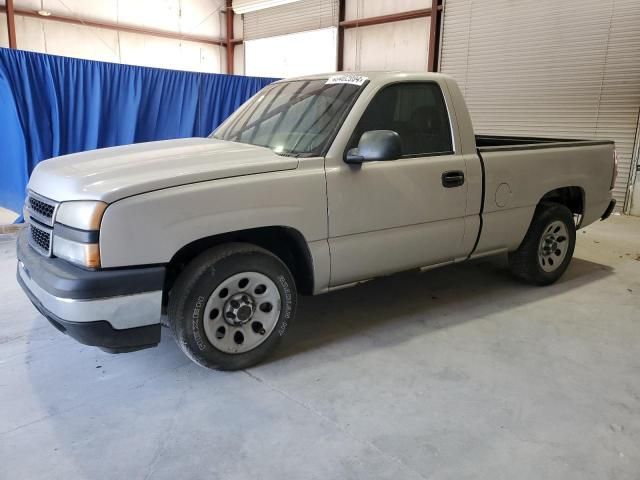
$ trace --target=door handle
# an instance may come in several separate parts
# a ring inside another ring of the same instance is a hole
[[[442,173],[442,185],[446,188],[451,188],[461,186],[464,184],[464,173],[461,171],[450,171]]]

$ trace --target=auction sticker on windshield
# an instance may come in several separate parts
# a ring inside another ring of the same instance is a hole
[[[327,85],[334,84],[351,84],[359,86],[363,85],[368,79],[367,77],[358,75],[348,74],[342,74],[340,75],[334,75],[330,77],[326,83]]]

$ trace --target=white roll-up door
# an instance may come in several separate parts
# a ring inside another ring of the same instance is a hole
[[[339,11],[338,0],[300,0],[293,3],[246,13],[243,16],[244,36],[245,40],[250,40],[281,35],[338,26]]]
[[[236,14],[242,14],[263,9],[268,8],[279,6],[300,1],[298,0],[232,0],[232,8]]]
[[[597,138],[614,140],[620,157],[619,174],[614,193],[621,209],[626,198],[640,108],[640,0],[564,0],[560,2],[516,0],[497,0],[490,2],[467,0],[445,0],[441,61],[441,72],[450,74],[459,82],[465,95],[477,133],[550,136],[573,138]]]

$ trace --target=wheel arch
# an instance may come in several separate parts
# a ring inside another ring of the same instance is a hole
[[[551,202],[560,204],[566,206],[575,215],[583,215],[585,206],[585,192],[583,188],[578,186],[567,186],[554,189],[544,194],[538,202],[538,206],[546,202]]]
[[[194,240],[180,248],[173,256],[167,265],[167,270],[163,292],[163,309],[167,306],[168,294],[183,268],[195,257],[206,250],[215,246],[233,242],[249,243],[265,249],[272,253],[285,263],[291,272],[296,282],[297,289],[301,294],[308,295],[312,294],[314,289],[314,267],[311,253],[307,241],[301,232],[294,228],[285,226],[268,226],[221,233]]]
[[[566,206],[574,216],[577,216],[576,225],[576,229],[580,227],[584,213],[585,205],[585,193],[583,188],[578,186],[567,186],[555,188],[543,194],[533,208],[531,207],[525,218],[529,218],[525,229],[517,243],[510,251],[514,251],[521,246],[525,239],[526,234],[531,227],[538,213],[545,207],[545,204],[553,203]]]

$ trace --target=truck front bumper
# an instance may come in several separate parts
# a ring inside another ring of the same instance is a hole
[[[162,289],[165,273],[164,267],[158,267],[91,271],[80,268],[60,259],[44,257],[30,247],[27,240],[28,230],[24,228],[17,240],[17,280],[33,304],[43,316],[59,330],[86,345],[96,346],[113,353],[136,350],[157,345],[160,340],[160,319],[162,304]]]

